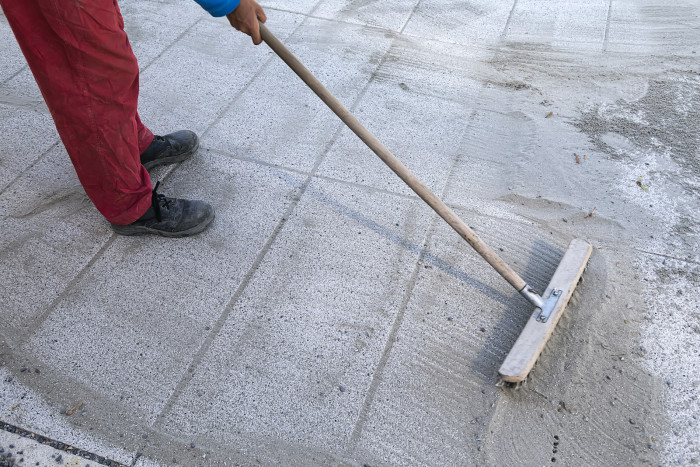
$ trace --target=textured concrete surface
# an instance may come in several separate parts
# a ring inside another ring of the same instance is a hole
[[[0,219],[0,422],[127,466],[187,465],[693,465],[700,462],[700,353],[700,202],[700,5],[695,1],[613,0],[550,2],[534,0],[264,1],[270,29],[425,183],[536,288],[545,288],[572,237],[588,239],[595,248],[584,278],[527,382],[516,388],[499,385],[497,369],[532,312],[531,307],[361,143],[265,45],[253,47],[249,39],[188,1],[122,0],[121,9],[141,70],[140,116],[158,134],[189,127],[201,135],[201,148],[188,162],[152,171],[165,194],[209,200],[218,212],[212,227],[198,237],[178,240],[116,237],[85,196],[4,16],[0,16]],[[56,452],[25,446],[26,452],[47,464],[55,463]],[[15,444],[18,436],[1,429],[0,446]]]

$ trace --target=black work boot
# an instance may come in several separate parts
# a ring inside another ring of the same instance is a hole
[[[152,142],[140,156],[141,164],[148,170],[160,165],[171,164],[185,160],[196,152],[199,146],[199,141],[198,137],[194,132],[187,130],[182,130],[163,136],[155,136]]]
[[[159,181],[153,191],[152,204],[143,216],[131,224],[125,225],[112,225],[113,230],[120,235],[138,235],[153,234],[168,237],[182,237],[194,235],[201,232],[211,223],[215,216],[213,208],[207,203],[200,201],[169,198],[157,192]]]

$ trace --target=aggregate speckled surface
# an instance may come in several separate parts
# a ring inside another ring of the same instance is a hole
[[[587,238],[595,248],[582,282],[527,382],[518,389],[498,386],[497,369],[533,309],[359,141],[265,45],[253,47],[249,39],[186,0],[123,0],[120,5],[141,70],[139,111],[143,121],[158,134],[189,127],[201,134],[201,148],[188,162],[151,172],[164,194],[208,200],[218,213],[210,229],[190,239],[118,238],[86,198],[4,17],[0,15],[0,295],[0,421],[127,465],[552,465],[689,465],[700,462],[698,351],[700,224],[700,113],[700,5],[693,1],[605,0],[552,3],[538,0],[411,1],[317,0],[265,3],[269,27],[389,149],[536,288],[545,287],[571,238]]]

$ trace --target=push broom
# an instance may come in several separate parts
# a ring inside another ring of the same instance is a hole
[[[531,370],[558,322],[582,274],[592,250],[592,246],[584,240],[575,239],[571,242],[544,293],[540,295],[534,290],[486,244],[439,198],[424,185],[370,132],[357,119],[261,22],[260,29],[262,39],[318,96],[370,149],[465,240],[507,281],[526,299],[536,308],[499,370],[502,380],[511,383],[522,382]]]

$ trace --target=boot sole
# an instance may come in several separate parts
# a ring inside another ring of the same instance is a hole
[[[168,165],[183,161],[187,159],[197,152],[199,148],[199,139],[198,137],[195,146],[189,151],[180,154],[176,156],[158,159],[143,164],[146,170],[150,170],[156,167],[163,165]]]
[[[146,227],[144,226],[131,226],[111,225],[114,232],[120,235],[127,236],[156,235],[171,238],[178,238],[196,235],[206,229],[215,217],[215,213],[212,211],[211,215],[204,219],[203,221],[187,230],[174,232],[165,231]]]

